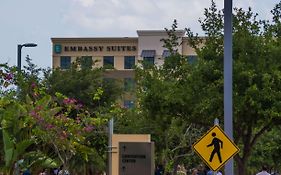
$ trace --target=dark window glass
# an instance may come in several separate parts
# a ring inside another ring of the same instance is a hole
[[[169,50],[164,50],[162,54],[162,56],[164,59],[170,56],[171,56],[171,54]]]
[[[114,56],[104,56],[103,59],[103,66],[108,69],[110,69],[114,68]]]
[[[60,59],[60,68],[63,69],[69,69],[71,65],[71,57],[69,56],[61,56]]]
[[[81,68],[84,69],[91,69],[93,64],[93,61],[91,56],[82,56],[81,61]]]
[[[61,53],[62,48],[60,44],[55,44],[54,47],[54,52],[57,53]]]
[[[124,78],[124,91],[129,92],[127,91],[132,91],[134,89],[135,83],[133,78]]]
[[[192,64],[196,63],[197,59],[197,55],[188,55],[187,58],[188,63]]]
[[[124,59],[124,69],[133,69],[135,65],[135,56],[125,56]]]
[[[134,101],[130,100],[124,100],[124,107],[130,109],[134,107]]]
[[[113,78],[103,78],[103,83],[106,84],[114,84],[116,80]]]
[[[154,57],[145,57],[144,56],[143,61],[144,68],[148,68],[154,65]]]

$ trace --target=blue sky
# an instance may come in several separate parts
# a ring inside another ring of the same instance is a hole
[[[211,0],[0,0],[0,63],[8,62],[11,65],[16,65],[17,59],[17,44],[33,42],[39,45],[34,48],[22,48],[22,61],[25,65],[24,58],[27,54],[32,58],[34,63],[43,68],[51,67],[52,61],[51,54],[51,42],[50,38],[55,37],[116,37],[137,36],[136,30],[151,29],[162,29],[171,26],[173,19],[177,19],[179,24],[179,28],[189,27],[195,32],[201,33],[198,19],[203,16],[203,9],[210,7]],[[233,0],[234,6],[245,8],[252,7],[254,12],[258,13],[261,19],[271,19],[270,11],[279,0]],[[223,8],[223,0],[215,0],[219,9]]]

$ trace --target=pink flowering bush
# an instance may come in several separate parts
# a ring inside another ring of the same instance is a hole
[[[15,70],[16,72],[15,68],[11,68],[6,64],[0,64],[0,81],[1,93],[5,92],[11,89],[13,84],[14,84],[15,80]]]
[[[41,167],[37,163],[48,158],[58,166],[62,165],[70,170],[70,164],[74,164],[76,157],[80,162],[76,166],[80,167],[89,166],[87,161],[91,161],[91,165],[98,163],[99,169],[104,168],[105,155],[107,147],[106,143],[107,141],[105,129],[110,114],[111,106],[100,106],[101,99],[104,95],[102,87],[98,84],[98,90],[87,94],[87,99],[92,101],[84,101],[84,98],[78,98],[68,97],[60,93],[56,90],[51,92],[50,85],[43,79],[39,77],[39,70],[31,68],[26,70],[17,71],[16,67],[10,67],[6,65],[0,65],[0,85],[1,89],[0,104],[0,134],[5,137],[5,143],[0,143],[0,147],[4,149],[5,159],[0,154],[0,167],[4,165],[8,168],[7,173],[10,174],[14,171],[15,164],[20,160],[24,160],[25,167],[30,167],[34,169]],[[40,155],[40,157],[33,156]]]
[[[94,130],[100,126],[97,125],[105,124],[107,120],[105,118],[102,123],[97,123],[97,118],[91,117],[90,113],[81,109],[81,104],[78,104],[75,99],[65,98],[62,101],[62,105],[54,100],[51,96],[44,96],[43,98],[35,102],[30,101],[29,103],[33,105],[29,112],[29,119],[33,126],[33,132],[39,140],[41,140],[45,143],[51,145],[55,151],[62,164],[67,168],[70,160],[83,147],[87,147],[87,143],[86,141],[87,137],[91,135]],[[71,116],[71,113],[74,109],[76,112],[78,108],[79,109],[77,114],[75,116]],[[83,154],[88,154],[84,152]]]

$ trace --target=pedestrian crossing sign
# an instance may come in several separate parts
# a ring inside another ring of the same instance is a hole
[[[240,151],[239,150],[239,149],[234,143],[224,132],[218,125],[215,125],[196,142],[192,145],[194,150],[213,171],[217,171],[218,170],[231,158]]]

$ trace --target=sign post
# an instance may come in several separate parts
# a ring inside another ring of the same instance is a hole
[[[210,168],[211,169],[216,172],[217,171],[230,159],[236,154],[239,152],[239,148],[234,144],[232,140],[228,138],[228,137],[221,128],[217,125],[215,125],[205,134],[196,142],[193,144],[193,148],[195,151],[201,158]]]
[[[233,139],[233,112],[232,108],[233,104],[232,95],[232,69],[233,71],[232,64],[232,1],[234,0],[224,0],[224,127],[226,134],[231,138],[229,139]],[[231,159],[227,164],[225,168],[225,174],[229,175],[233,175],[234,174],[233,165],[233,160]]]

